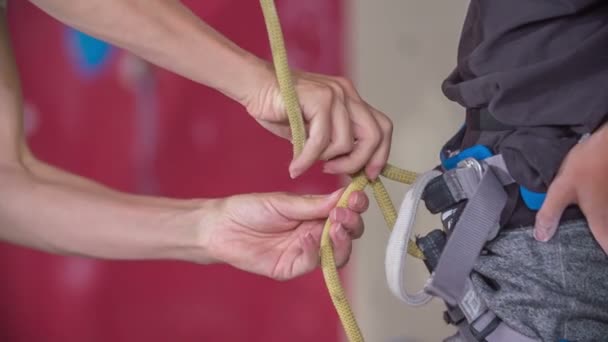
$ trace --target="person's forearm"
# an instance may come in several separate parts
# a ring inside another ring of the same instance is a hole
[[[133,194],[121,193],[94,181],[63,170],[40,160],[34,156],[24,143],[20,158],[22,164],[32,177],[36,180],[70,187],[82,191],[86,191],[105,196],[110,198],[118,196],[122,201],[129,201],[135,203],[144,203],[154,205],[159,205],[176,208],[188,208],[192,205],[187,201],[176,199],[152,196],[140,196]]]
[[[122,259],[162,259],[185,260],[204,263],[208,261],[202,236],[203,214],[205,210],[205,201],[180,201],[180,205],[173,205],[172,200],[145,201],[145,197],[124,195],[108,189],[105,193],[80,189],[79,187],[40,180],[33,176],[25,169],[18,166],[2,164],[0,171],[0,237],[5,241],[54,253],[69,255],[81,255],[99,258]]]
[[[207,25],[177,0],[30,0],[35,4],[64,23],[123,48],[155,64],[218,90],[240,103],[244,103],[249,89],[254,88],[261,78],[266,78],[270,73],[265,63],[237,46]]]
[[[94,182],[53,167],[38,160],[30,153],[23,135],[22,114],[22,100],[18,77],[6,30],[4,11],[0,9],[0,240],[55,253],[103,258],[128,259],[164,259],[185,260],[204,263],[209,261],[204,233],[206,218],[213,218],[213,211],[207,210],[215,201],[198,200],[194,201],[130,195],[115,191]]]

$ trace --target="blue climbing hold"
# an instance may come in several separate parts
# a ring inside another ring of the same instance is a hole
[[[66,35],[66,41],[68,50],[73,59],[73,62],[80,72],[82,76],[87,77],[95,76],[102,72],[109,61],[114,51],[113,46],[103,41],[71,28],[67,28]]]

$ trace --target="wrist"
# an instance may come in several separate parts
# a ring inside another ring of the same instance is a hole
[[[181,244],[181,250],[184,251],[182,259],[186,261],[202,264],[211,264],[221,262],[217,252],[218,246],[216,246],[213,236],[214,229],[218,224],[222,203],[222,199],[205,199],[195,201],[194,208],[186,214],[185,225],[187,232]]]
[[[230,92],[225,92],[226,95],[246,108],[249,113],[251,108],[252,104],[257,103],[262,93],[276,83],[274,71],[272,65],[266,61],[253,55],[244,56],[244,64],[247,66],[245,72],[235,79],[235,81]]]
[[[201,264],[210,264],[216,261],[211,257],[209,249],[210,242],[206,231],[209,212],[212,211],[211,204],[212,200],[204,199],[202,200],[194,200],[186,206],[179,208],[177,212],[174,216],[173,238],[171,243],[173,252],[169,257],[170,259],[179,260]]]

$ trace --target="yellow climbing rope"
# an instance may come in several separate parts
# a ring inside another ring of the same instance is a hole
[[[301,152],[306,138],[302,114],[291,76],[282,32],[274,0],[260,0],[269,37],[275,70],[281,93],[289,120],[292,136],[292,142],[296,157]],[[337,311],[349,341],[358,342],[364,340],[340,281],[335,263],[329,232],[331,224],[328,218],[325,224],[321,240],[321,265],[326,284],[331,298]],[[354,175],[350,184],[339,200],[338,207],[346,207],[349,195],[354,191],[359,191],[365,189],[367,185],[371,184],[373,192],[387,224],[390,230],[394,226],[397,215],[396,211],[388,194],[380,179],[370,182],[362,171]],[[404,170],[388,164],[382,171],[382,176],[392,180],[407,184],[413,183],[417,176],[415,172]],[[408,241],[408,253],[421,260],[424,256],[413,241]]]

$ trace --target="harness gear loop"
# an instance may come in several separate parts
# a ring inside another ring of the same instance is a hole
[[[270,42],[274,66],[281,94],[289,120],[295,157],[301,152],[306,138],[302,114],[291,76],[282,32],[274,0],[260,0]],[[331,224],[329,218],[325,223],[321,239],[321,264],[323,273],[330,296],[337,311],[349,341],[358,342],[364,340],[340,281],[335,263],[329,232]],[[370,182],[362,171],[352,176],[352,181],[338,202],[338,207],[346,207],[349,196],[354,191],[364,190],[367,185],[371,184],[375,198],[390,229],[394,226],[397,218],[397,213],[384,186],[380,179]],[[407,184],[412,184],[418,176],[415,172],[404,170],[391,165],[387,164],[382,171],[381,175],[392,180]],[[424,255],[413,241],[409,240],[407,244],[407,252],[416,258],[424,259]]]
[[[390,290],[395,296],[411,306],[423,306],[433,298],[428,294],[421,290],[411,295],[407,290],[404,278],[406,274],[406,264],[405,241],[410,241],[418,207],[421,201],[422,194],[430,181],[441,175],[441,171],[431,170],[420,176],[407,192],[400,207],[398,218],[390,235],[386,250],[385,259],[385,270],[387,282]]]

